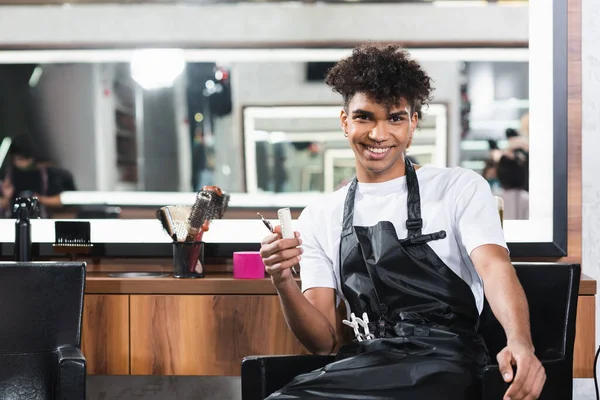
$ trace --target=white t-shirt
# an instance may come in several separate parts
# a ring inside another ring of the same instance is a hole
[[[489,186],[485,179],[472,170],[461,168],[442,168],[426,165],[417,170],[419,185],[424,234],[445,230],[447,235],[445,239],[427,242],[443,262],[468,284],[473,292],[478,310],[482,311],[484,299],[482,282],[468,255],[477,247],[487,244],[495,244],[507,248],[496,205]],[[343,215],[343,208],[348,185],[332,193],[325,194],[322,200],[305,208],[298,219],[298,228],[302,241],[301,278],[303,291],[316,287],[336,288],[338,301],[344,300],[340,285],[339,266],[339,249]],[[392,221],[400,240],[407,237],[406,221],[407,217],[407,195],[406,176],[380,183],[358,183],[355,198],[354,226],[372,226],[381,221]]]

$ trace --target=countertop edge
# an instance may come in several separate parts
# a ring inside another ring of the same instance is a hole
[[[108,273],[88,273],[86,279],[85,294],[117,294],[176,295],[276,295],[276,291],[269,278],[257,279],[235,279],[231,273],[221,273],[207,274],[206,278],[194,279],[176,279],[172,277],[150,278],[118,278],[108,277]],[[597,288],[596,280],[583,275],[580,284],[579,295],[595,295]],[[300,279],[296,278],[296,282],[301,285]]]

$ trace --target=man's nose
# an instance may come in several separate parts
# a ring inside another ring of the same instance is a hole
[[[388,137],[389,135],[386,128],[385,123],[380,122],[370,131],[369,136],[370,139],[376,142],[381,142],[385,141]]]

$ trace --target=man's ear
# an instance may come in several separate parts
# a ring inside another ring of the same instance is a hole
[[[410,130],[411,137],[411,141],[415,130],[418,124],[419,119],[418,114],[417,112],[413,112],[411,118],[411,132]]]
[[[348,117],[349,117],[345,109],[343,107],[340,113],[340,121],[341,127],[345,135],[347,135],[348,127]]]

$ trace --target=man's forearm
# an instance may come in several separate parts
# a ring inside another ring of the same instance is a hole
[[[490,266],[489,271],[484,281],[484,285],[486,297],[494,314],[504,329],[507,337],[508,342],[520,342],[528,345],[532,345],[530,328],[528,304],[523,290],[514,270],[514,267],[509,263],[503,263],[500,265]]]
[[[61,199],[60,195],[56,195],[52,196],[40,196],[39,198],[41,203],[46,206],[51,207],[61,207],[62,205]]]
[[[331,354],[337,343],[335,329],[326,318],[301,292],[294,279],[290,279],[275,286],[279,296],[285,319],[289,327],[301,343],[310,351],[315,354]]]

